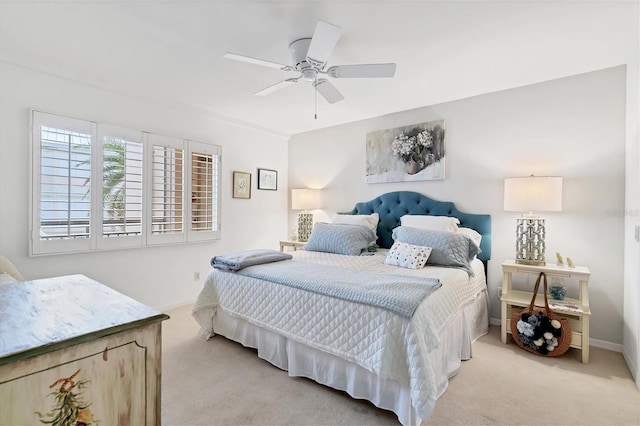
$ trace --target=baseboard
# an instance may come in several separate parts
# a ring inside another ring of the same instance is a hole
[[[622,355],[635,381],[637,387],[640,391],[640,376],[638,373],[638,366],[635,359],[629,354],[627,350],[623,347]]]
[[[590,338],[590,346],[596,347],[616,352],[623,353],[623,346],[620,344],[606,341],[597,339]],[[494,318],[490,318],[489,323],[495,326],[501,326],[501,319]]]
[[[186,305],[194,304],[196,300],[194,299],[190,299],[192,300],[189,300],[174,304],[163,306],[164,307],[154,308],[164,313],[173,309],[174,309],[185,306]]]
[[[590,338],[590,346],[596,347],[609,350],[616,352],[622,353],[623,352],[623,348],[621,344],[619,344],[602,340]]]

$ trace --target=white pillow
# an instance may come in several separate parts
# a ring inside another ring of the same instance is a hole
[[[454,217],[442,216],[416,215],[405,215],[400,218],[401,226],[404,226],[426,230],[442,231],[457,232],[458,229],[459,219]]]
[[[356,215],[346,214],[335,214],[331,223],[338,224],[362,225],[367,227],[373,231],[377,236],[377,228],[379,220],[379,216],[378,213],[373,213],[369,215],[362,215],[354,214]]]
[[[482,235],[476,231],[470,228],[463,227],[459,227],[457,232],[464,235],[468,237],[479,247],[482,239]]]
[[[430,255],[432,250],[430,247],[414,245],[398,241],[395,241],[385,259],[385,264],[411,269],[420,269],[424,267]]]

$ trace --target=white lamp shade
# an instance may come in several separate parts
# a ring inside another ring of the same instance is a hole
[[[553,211],[562,211],[562,177],[543,177],[531,176],[529,177],[507,178],[504,182],[504,211],[530,212]]]
[[[320,197],[319,190],[306,188],[302,189],[293,189],[291,192],[291,206],[292,210],[311,210],[315,209],[320,208]]]

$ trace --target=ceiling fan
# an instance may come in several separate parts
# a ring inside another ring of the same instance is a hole
[[[289,46],[289,51],[292,58],[292,65],[286,65],[228,52],[223,57],[230,59],[279,69],[285,71],[293,71],[301,73],[298,77],[286,79],[263,89],[253,94],[260,96],[268,95],[282,88],[297,82],[301,79],[311,82],[315,89],[330,104],[343,100],[344,96],[340,93],[334,85],[325,78],[317,78],[321,76],[326,75],[333,78],[387,78],[395,76],[396,63],[366,64],[344,65],[332,66],[325,70],[328,59],[342,33],[342,28],[323,21],[318,21],[312,38],[303,38],[293,41]]]

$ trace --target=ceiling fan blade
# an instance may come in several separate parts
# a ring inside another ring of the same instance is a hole
[[[327,61],[336,44],[342,33],[342,28],[323,21],[318,21],[308,49],[306,58],[308,63],[321,69]]]
[[[228,52],[223,55],[224,58],[250,63],[255,65],[259,65],[288,71],[289,70],[296,70],[290,66],[260,59],[250,57],[229,52]]]
[[[328,80],[324,79],[318,79],[314,84],[315,89],[322,95],[327,102],[331,104],[335,103],[344,99],[344,97]]]
[[[264,96],[272,93],[285,87],[295,83],[298,81],[298,78],[294,78],[290,79],[284,80],[272,85],[265,88],[253,94],[259,96]]]
[[[382,64],[368,64],[346,65],[333,66],[328,69],[327,72],[331,77],[338,78],[386,78],[393,77],[395,73],[396,67],[396,63],[384,63]]]

